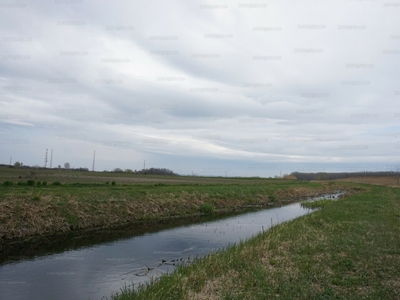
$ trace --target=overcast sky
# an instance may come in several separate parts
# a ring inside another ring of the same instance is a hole
[[[385,170],[400,162],[400,2],[350,0],[328,1],[247,1],[97,0],[52,0],[8,1],[0,0],[0,164],[19,161],[27,165],[45,166],[45,153],[48,148],[48,167],[53,149],[52,168],[69,161],[72,167],[92,167],[93,154],[96,150],[95,171],[118,169],[142,169],[145,159],[147,167],[165,167],[181,174],[228,176],[272,176],[295,171],[362,171]]]

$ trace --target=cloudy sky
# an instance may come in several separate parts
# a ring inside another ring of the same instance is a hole
[[[247,1],[99,0],[50,0],[10,1],[0,0],[0,164],[19,161],[27,165],[45,166],[45,153],[48,148],[48,167],[53,149],[52,168],[69,161],[72,167],[92,167],[93,154],[96,150],[96,172],[118,168],[142,169],[145,160],[147,167],[165,167],[182,174],[225,176],[273,176],[293,172],[386,170],[400,161],[400,2],[350,0],[328,1]]]

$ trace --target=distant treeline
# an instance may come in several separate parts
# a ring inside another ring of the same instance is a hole
[[[123,170],[119,168],[115,168],[112,172],[117,173],[122,173],[141,174],[161,175],[173,175],[177,176],[178,174],[175,173],[171,170],[164,168],[155,168],[143,169],[138,171],[136,170],[132,171],[131,169],[127,169]]]
[[[151,168],[147,169],[143,169],[139,171],[138,171],[135,173],[141,174],[145,174],[162,175],[173,175],[177,176],[178,174],[175,173],[171,170],[164,168]]]
[[[127,169],[123,170],[119,168],[116,168],[111,171],[108,171],[104,170],[103,172],[123,173],[138,174],[164,175],[169,175],[180,176],[176,173],[175,173],[171,170],[164,168],[155,168],[143,169],[138,171],[136,170],[132,171],[131,169]],[[29,169],[51,170],[54,169],[60,170],[77,171],[83,171],[87,172],[90,170],[87,168],[61,168],[61,166],[59,166],[55,168],[47,168],[36,166],[35,166],[17,165],[19,166],[0,164],[0,168],[8,168]]]
[[[353,172],[349,173],[345,172],[339,173],[328,173],[324,172],[312,173],[308,173],[294,172],[289,175],[296,177],[299,180],[330,180],[346,178],[355,177],[390,177],[395,176],[400,172],[388,171],[380,171],[378,172]]]
[[[33,169],[46,170],[61,169],[65,170],[65,168],[57,167],[50,168],[46,167],[35,166],[19,165],[21,166],[10,165],[0,164],[0,168],[10,168],[27,169]],[[70,168],[66,170],[84,171],[89,171],[89,169],[87,168]]]

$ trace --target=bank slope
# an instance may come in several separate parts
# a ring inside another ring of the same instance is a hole
[[[240,180],[231,179],[228,184],[195,184],[169,185],[161,183],[150,185],[116,184],[115,186],[102,184],[55,184],[39,185],[26,183],[22,185],[13,183],[0,186],[0,245],[14,239],[19,239],[28,237],[69,233],[73,231],[92,229],[98,229],[150,221],[194,215],[202,213],[205,205],[217,210],[235,210],[248,207],[276,205],[341,190],[351,185],[312,183],[306,182],[265,180],[260,184],[252,184],[252,180],[248,180],[247,184],[234,184]]]

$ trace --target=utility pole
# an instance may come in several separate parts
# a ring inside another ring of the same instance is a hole
[[[94,151],[93,158],[92,170],[94,173],[95,165],[95,149]]]
[[[50,164],[50,168],[52,168],[52,162],[53,154],[53,150],[52,148],[51,153]]]
[[[145,165],[145,159],[144,161],[144,165],[143,169],[146,170]]]
[[[44,167],[46,168],[47,167],[48,153],[48,149],[46,149],[45,158],[45,162]]]
[[[12,156],[10,156],[10,166],[12,162]]]

